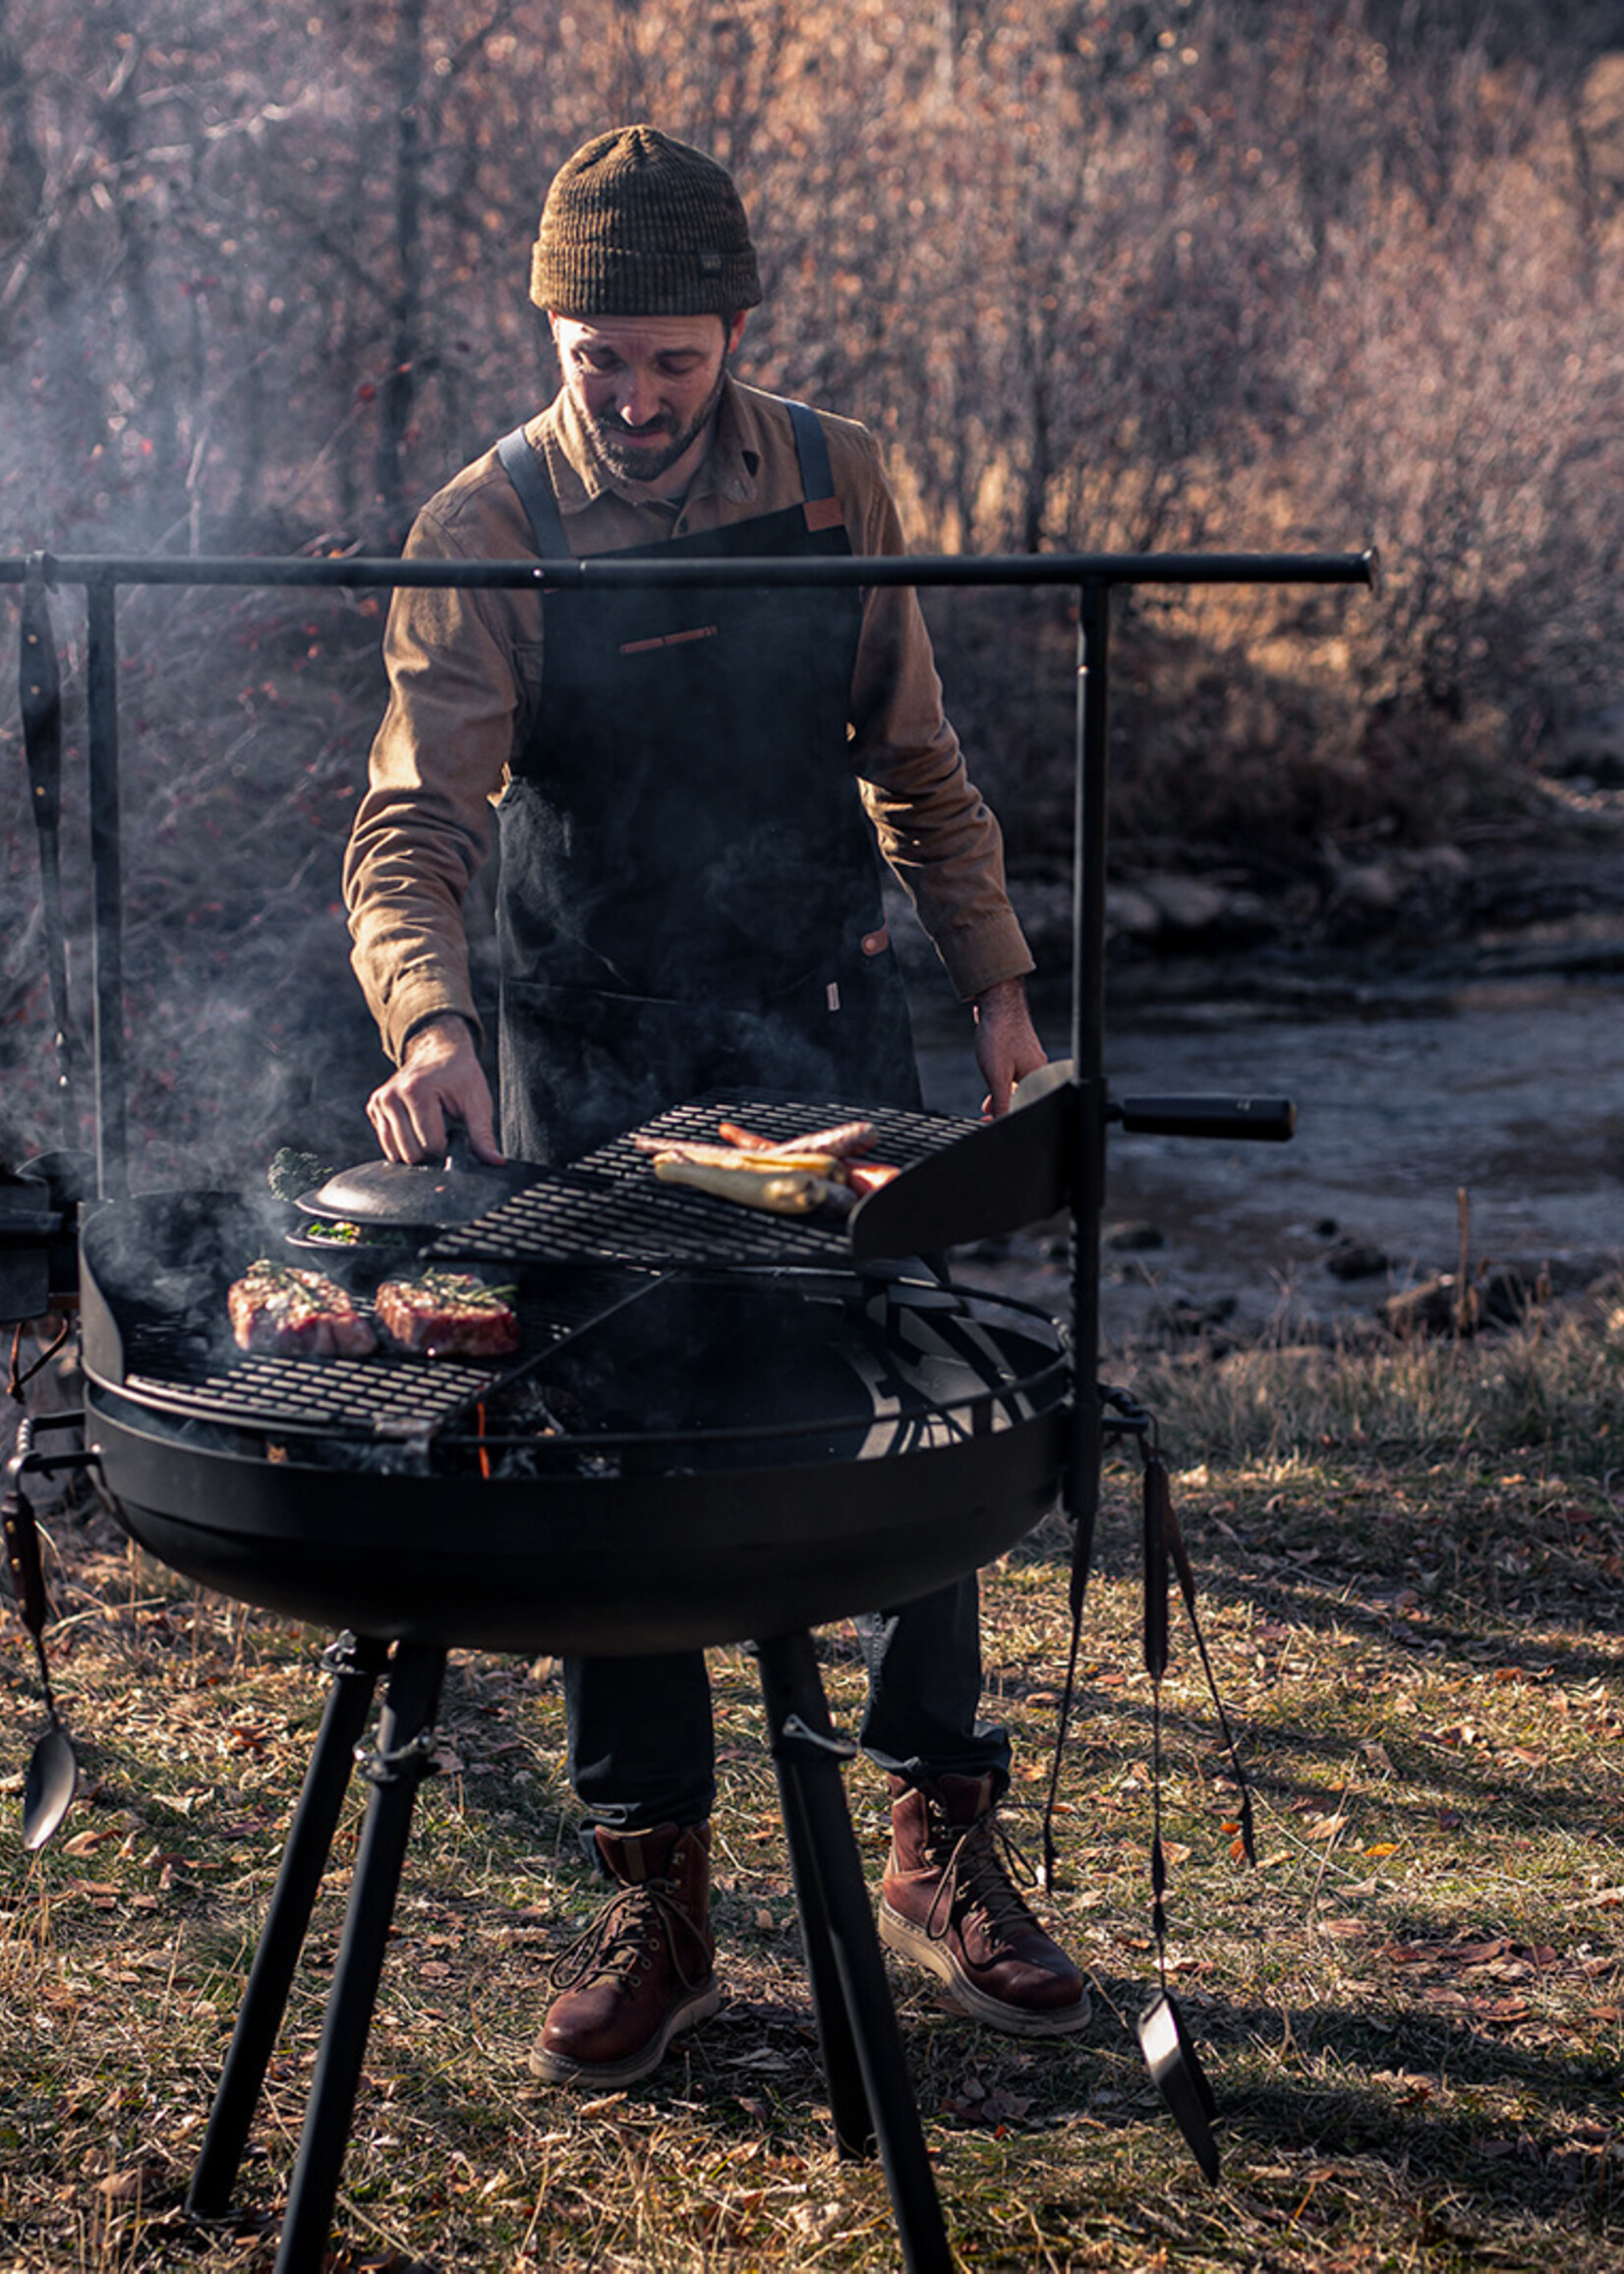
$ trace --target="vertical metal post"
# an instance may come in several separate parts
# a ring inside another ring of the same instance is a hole
[[[68,997],[65,931],[61,888],[59,840],[62,729],[60,671],[47,593],[51,570],[47,556],[37,552],[28,557],[21,622],[20,705],[41,871],[41,909],[52,1010],[62,1145],[72,1148],[79,1142],[78,1118],[73,1088],[74,1057]]]
[[[1102,1431],[1097,1387],[1099,1334],[1099,1245],[1105,1182],[1106,1094],[1104,1078],[1106,838],[1110,585],[1105,578],[1089,578],[1079,588],[1076,677],[1073,939],[1073,1056],[1078,1102],[1073,1215],[1072,1289],[1074,1394],[1067,1502],[1075,1529],[1072,1578],[1072,1608],[1079,1608],[1091,1558],[1098,1504]]]
[[[95,576],[87,583],[89,821],[92,883],[91,933],[97,1188],[100,1198],[124,1196],[128,1179],[122,946],[123,920],[119,798],[119,757],[115,584],[109,576]]]

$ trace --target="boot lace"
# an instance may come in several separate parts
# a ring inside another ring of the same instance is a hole
[[[663,1942],[669,1965],[684,1989],[695,1989],[703,1978],[704,1942],[683,1906],[674,1881],[655,1879],[618,1891],[551,1962],[547,1973],[551,1988],[562,1992],[586,1981],[608,1979],[625,1987],[640,1974],[645,1958],[657,1954]],[[700,1971],[691,1974],[678,1949],[683,1938],[700,1958]]]
[[[926,1935],[933,1941],[945,1940],[969,1916],[979,1914],[993,1946],[1008,1950],[1015,1933],[1041,1932],[1037,1920],[1013,1881],[1017,1871],[1032,1885],[1037,1877],[1014,1841],[1004,1830],[991,1809],[956,1835],[952,1826],[933,1817],[929,1852],[941,1875],[924,1922]]]

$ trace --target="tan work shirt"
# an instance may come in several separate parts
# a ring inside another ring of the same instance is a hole
[[[495,804],[536,707],[544,665],[543,600],[535,590],[396,589],[383,645],[391,696],[371,755],[370,787],[356,817],[343,873],[356,970],[388,1054],[398,1062],[413,1030],[433,1016],[457,1012],[478,1027],[462,915],[465,893],[490,853]],[[850,705],[851,762],[881,845],[962,999],[1031,970],[1032,961],[1007,897],[999,826],[968,778],[957,738],[943,712],[941,687],[915,592],[902,587],[867,591]],[[726,379],[713,445],[682,501],[656,499],[645,485],[616,479],[599,460],[566,392],[525,428],[550,474],[573,556],[587,556],[769,515],[800,502],[804,492],[788,415],[779,401]],[[404,549],[411,559],[521,559],[535,550],[522,504],[493,449],[461,472],[421,510]],[[853,553],[900,555],[906,549],[873,437],[857,424],[820,413]]]

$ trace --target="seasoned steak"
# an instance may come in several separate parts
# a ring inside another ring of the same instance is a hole
[[[228,1311],[236,1344],[246,1351],[310,1356],[364,1356],[376,1349],[378,1341],[371,1323],[357,1309],[347,1292],[320,1273],[260,1258],[228,1290]]]
[[[472,1274],[430,1270],[408,1279],[386,1280],[377,1287],[374,1312],[392,1343],[409,1352],[425,1356],[480,1358],[504,1355],[519,1349],[519,1321],[507,1298],[511,1290],[491,1288]]]

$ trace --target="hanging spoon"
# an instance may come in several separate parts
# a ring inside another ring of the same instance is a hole
[[[78,1788],[78,1763],[52,1694],[42,1637],[48,1613],[36,1526],[31,1505],[16,1482],[0,1505],[0,1528],[19,1613],[33,1642],[49,1726],[34,1748],[25,1776],[23,1818],[24,1847],[30,1852],[42,1846],[62,1822]]]

